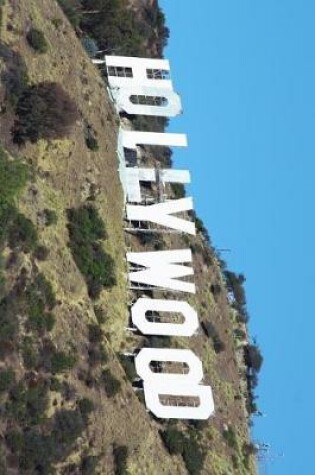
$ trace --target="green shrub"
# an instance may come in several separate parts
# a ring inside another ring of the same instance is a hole
[[[45,435],[36,428],[32,428],[22,432],[14,431],[8,432],[6,436],[6,442],[11,451],[17,458],[19,473],[24,473],[48,475],[52,475],[56,473],[52,465],[58,461],[63,457],[66,456],[69,450],[67,443],[63,444],[58,440],[56,440],[56,431],[51,435]],[[71,444],[73,440],[71,437]]]
[[[17,103],[15,112],[17,117],[12,130],[13,138],[14,142],[21,145],[28,141],[34,143],[41,139],[51,140],[52,139],[61,139],[69,136],[75,123],[80,117],[78,110],[75,103],[60,84],[52,82],[43,82],[38,84],[29,86],[22,93]]]
[[[129,358],[127,356],[121,355],[120,360],[128,379],[132,382],[135,378],[136,380],[137,375],[134,362]]]
[[[6,436],[6,442],[8,446],[14,454],[15,453],[20,452],[23,446],[23,435],[20,433],[16,431],[11,431],[13,432],[8,432]]]
[[[195,223],[197,231],[202,234],[202,235],[206,241],[206,242],[210,244],[210,237],[208,231],[205,226],[202,220],[196,216],[195,217]]]
[[[14,160],[10,159],[6,152],[0,147],[0,195],[2,203],[13,203],[14,198],[19,194],[26,184],[28,176],[27,168],[25,164],[24,164],[18,160]]]
[[[98,214],[97,210],[91,205],[86,205],[76,209],[72,209],[68,210],[68,217],[69,221],[68,225],[70,240],[69,245],[75,261],[79,269],[85,278],[90,296],[95,299],[104,287],[111,287],[116,284],[115,271],[115,263],[112,257],[105,252],[100,241],[107,236],[104,224]]]
[[[96,324],[91,324],[88,326],[89,334],[89,339],[90,343],[100,343],[103,339],[103,333],[101,328]]]
[[[146,337],[144,346],[146,347],[153,348],[170,348],[171,346],[171,338],[168,336],[158,337],[160,336],[149,336],[147,337]]]
[[[38,466],[42,474],[46,474],[49,475],[54,473],[51,465],[54,454],[54,444],[52,439],[50,436],[44,435],[34,428],[33,430],[23,433],[23,441],[20,453],[18,459],[20,468],[27,473],[38,473]]]
[[[30,29],[26,36],[27,40],[27,41],[32,48],[37,52],[41,53],[42,54],[47,52],[48,50],[48,44],[42,31],[39,30],[35,28],[31,28],[33,29]]]
[[[37,242],[38,238],[37,232],[32,221],[20,213],[17,213],[9,229],[8,242],[11,249],[18,249],[24,253],[28,253],[34,250]]]
[[[0,198],[0,243],[1,249],[3,246],[7,238],[10,227],[15,215],[16,211],[16,209],[10,204]]]
[[[201,325],[205,333],[208,337],[212,339],[214,349],[217,354],[225,350],[225,345],[220,336],[214,325],[211,322],[207,321],[202,321]]]
[[[105,347],[101,344],[103,340],[103,332],[99,325],[95,324],[96,323],[92,323],[88,326],[89,332],[89,340],[90,344],[88,350],[89,365],[94,366],[107,362],[108,358],[107,353]]]
[[[199,443],[194,434],[190,434],[185,440],[184,450],[182,455],[187,469],[190,475],[199,475],[203,469],[205,458],[205,451],[201,447]]]
[[[105,391],[108,397],[113,397],[120,391],[121,385],[120,381],[113,376],[109,369],[107,369],[102,371],[101,380],[102,380]]]
[[[21,95],[29,83],[29,79],[26,65],[25,60],[22,55],[18,52],[11,49],[11,50],[2,43],[1,46],[2,54],[5,49],[6,55],[5,57],[3,53],[1,58],[6,64],[6,68],[2,71],[1,76],[2,84],[5,86],[6,96],[10,104],[15,107]]]
[[[167,449],[171,455],[176,454],[183,454],[184,451],[185,441],[183,434],[178,430],[174,428],[172,428],[160,433],[164,444]]]
[[[33,313],[31,317],[30,315],[29,322],[30,324],[32,329],[36,331],[40,332],[45,330],[49,332],[54,328],[55,322],[55,318],[53,314],[51,313],[39,312],[41,313]]]
[[[134,115],[126,114],[127,118],[132,122],[132,126],[135,131],[161,132],[164,132],[165,128],[169,125],[169,119],[165,117],[158,116],[154,116]],[[159,159],[159,156],[154,157]]]
[[[43,300],[39,294],[38,296],[37,290],[32,288],[33,289],[28,289],[26,293],[26,297],[28,308],[29,319],[32,325],[32,326],[36,327],[36,322],[43,318],[44,318],[45,308],[45,304]]]
[[[128,451],[128,447],[126,446],[120,446],[114,445],[113,449],[114,463],[114,471],[115,475],[128,475],[127,467]]]
[[[240,322],[248,323],[249,317],[246,306],[246,295],[245,291],[244,284],[246,280],[245,276],[242,274],[237,274],[229,270],[225,269],[224,274],[228,291],[232,293],[234,297],[235,301],[233,304],[233,306],[239,313],[238,317]]]
[[[92,401],[87,398],[81,398],[78,403],[78,407],[83,419],[86,420],[91,412],[94,410],[94,405]]]
[[[69,222],[68,226],[70,235],[74,242],[82,243],[96,241],[102,239],[106,239],[107,235],[104,223],[100,217],[95,207],[90,205],[84,205],[76,209],[68,209],[68,216]]]
[[[263,356],[262,356],[260,348],[256,345],[252,345],[252,344],[246,347],[245,357],[247,366],[257,373],[259,372],[262,366],[263,362]]]
[[[83,475],[94,475],[96,472],[97,466],[99,461],[99,457],[90,455],[87,455],[82,458],[80,468],[80,473]]]
[[[184,433],[173,427],[170,427],[166,430],[160,433],[164,444],[170,454],[178,454],[182,455],[186,467],[190,475],[199,475],[201,472],[204,464],[205,456],[205,452],[202,448],[197,438],[194,430],[189,430],[188,432]]]
[[[51,475],[56,473],[53,465],[68,457],[74,443],[79,436],[81,436],[87,424],[87,417],[83,418],[79,409],[73,410],[62,409],[56,412],[55,415],[51,420],[52,425],[50,433],[42,430],[38,427],[29,427],[23,419],[19,421],[20,429],[7,432],[5,439],[7,446],[16,458],[17,463],[20,473]],[[80,473],[88,475],[94,472],[88,471],[88,469],[93,463],[82,463]],[[71,469],[76,469],[73,465]]]
[[[0,359],[4,358],[6,354],[10,353],[13,349],[14,347],[15,339],[17,332],[17,326],[15,322],[11,322],[9,319],[5,319],[1,317],[0,318],[0,327],[1,325],[0,334]]]
[[[82,15],[80,23],[80,26],[86,34],[97,42],[101,49],[111,50],[116,48],[120,48],[121,54],[135,56],[145,54],[144,42],[147,40],[141,32],[141,25],[137,20],[135,13],[127,8],[127,4],[124,0],[110,1],[103,0],[100,2],[97,0],[84,0],[82,3],[83,8],[87,10],[99,9],[99,14],[95,15]]]
[[[38,245],[35,249],[33,254],[36,259],[40,261],[44,261],[48,258],[49,254],[49,250],[46,246],[42,245]]]
[[[60,382],[58,378],[53,376],[50,380],[50,390],[53,391],[58,392],[62,392],[63,385],[62,382]]]
[[[77,359],[75,355],[71,354],[68,354],[64,352],[60,351],[61,352],[55,352],[52,354],[50,362],[51,366],[51,372],[54,373],[61,373],[69,370],[73,368],[73,367],[76,363]]]
[[[10,159],[6,152],[0,147],[0,300],[3,294],[5,280],[2,274],[3,266],[1,251],[8,237],[12,232],[12,227],[17,215],[17,211],[15,207],[15,199],[21,191],[25,185],[27,180],[27,167],[19,161]],[[4,334],[4,328],[0,333]],[[0,336],[0,345],[1,343],[1,334]],[[0,350],[2,354],[4,352]]]
[[[78,10],[70,3],[69,4],[69,0],[57,0],[60,6],[64,12],[70,22],[75,29],[79,26],[81,16]]]
[[[183,184],[179,183],[172,183],[172,188],[174,195],[176,199],[184,198],[186,194],[185,190],[185,186]]]
[[[43,213],[45,221],[45,225],[48,226],[54,225],[57,223],[58,219],[56,212],[53,210],[48,209],[44,209]]]
[[[10,391],[8,400],[6,406],[6,411],[7,417],[14,419],[16,421],[21,425],[27,426],[40,424],[45,418],[45,413],[48,406],[47,385],[42,381],[33,386],[28,387],[21,381],[13,387]]]
[[[243,446],[243,453],[245,456],[256,455],[258,451],[257,445],[253,443],[245,443]]]
[[[231,458],[233,466],[234,469],[238,469],[239,467],[239,460],[236,454],[232,454]]]
[[[82,45],[87,53],[91,58],[94,58],[98,52],[99,50],[99,48],[95,40],[87,36],[81,38],[81,41]]]
[[[14,315],[12,307],[14,305],[14,301],[13,296],[9,295],[0,300],[0,358],[4,358],[7,353],[11,352],[14,347],[16,341],[18,330],[18,322]]]
[[[28,336],[26,336],[23,340],[21,348],[23,359],[23,361],[25,368],[29,369],[33,369],[37,368],[39,361],[39,356],[37,351],[32,337]]]
[[[0,254],[0,299],[2,298],[5,293],[5,278],[3,274],[2,275],[3,269],[3,258]]]
[[[210,267],[211,266],[213,265],[213,257],[212,252],[210,248],[211,247],[205,246],[202,253],[205,264]],[[217,286],[216,290],[219,290]]]
[[[213,346],[216,353],[218,354],[224,351],[225,351],[226,347],[223,341],[219,338],[213,340]]]
[[[55,307],[56,303],[56,299],[54,291],[50,282],[45,278],[44,274],[39,273],[35,278],[31,285],[27,288],[27,296],[28,306],[35,305],[39,302],[41,302],[45,309],[47,307],[50,311]]]
[[[78,19],[78,12],[76,19],[80,25],[80,29],[87,36],[95,41],[100,49],[105,49],[110,53],[118,49],[120,54],[126,56],[138,56],[143,57],[149,54],[146,45],[154,44],[154,53],[159,57],[163,57],[163,49],[167,42],[169,35],[169,31],[165,24],[165,16],[158,5],[154,8],[146,8],[143,15],[128,8],[129,4],[126,0],[82,0],[81,4],[84,11],[97,11],[98,14],[81,14]],[[70,3],[65,0],[59,0],[59,2],[69,7]],[[70,10],[68,15],[74,15],[74,12]]]
[[[8,369],[0,369],[0,393],[8,391],[12,385],[15,381],[15,375],[14,371],[10,368]]]
[[[58,29],[62,26],[63,22],[61,18],[54,17],[51,21],[55,28]]]
[[[211,284],[211,285],[210,289],[212,294],[215,296],[221,295],[220,294],[222,290],[221,286],[219,285],[221,284],[216,283],[215,284]]]
[[[237,448],[237,440],[235,432],[233,428],[231,427],[227,428],[229,429],[223,431],[223,436],[225,440],[229,447],[234,449]]]
[[[5,475],[8,473],[8,470],[6,456],[4,446],[0,447],[0,474]],[[0,10],[0,30],[1,28],[1,8]]]
[[[51,311],[56,306],[56,301],[54,292],[50,283],[43,274],[38,274],[33,281],[27,288],[25,294],[26,306],[28,317],[28,324],[31,329],[39,332],[46,331],[50,332],[53,328],[55,323],[55,318]]]
[[[104,324],[106,322],[106,318],[105,311],[101,306],[95,305],[94,308],[94,312],[97,320],[100,325]]]
[[[207,428],[209,424],[209,420],[189,420],[188,423],[191,426],[196,430],[198,431],[202,431],[206,429]]]
[[[83,419],[79,410],[70,410],[62,409],[55,414],[55,418],[53,432],[56,442],[70,445],[79,437],[85,428],[85,424]]]
[[[173,152],[171,148],[157,145],[157,146],[153,145],[155,146],[146,146],[145,149],[147,152],[157,159],[160,165],[165,168],[171,168],[173,164],[172,158]]]
[[[86,144],[88,148],[92,151],[98,151],[99,149],[99,147],[98,142],[96,138],[91,136],[88,136],[86,139]]]
[[[105,346],[101,346],[97,345],[96,348],[94,345],[90,345],[88,351],[88,357],[89,365],[94,367],[98,365],[106,363],[108,360],[108,356],[104,347]]]

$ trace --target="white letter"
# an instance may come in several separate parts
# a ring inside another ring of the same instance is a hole
[[[187,136],[184,134],[162,133],[150,132],[143,132],[131,131],[120,129],[119,135],[119,141],[121,141],[122,146],[126,148],[135,149],[137,145],[147,145],[170,146],[187,147]]]
[[[143,383],[146,407],[158,418],[173,419],[207,420],[214,412],[214,404],[211,386],[209,386],[186,384],[176,382],[174,383],[159,383],[153,386],[150,382],[145,382]],[[199,405],[195,407],[193,406],[179,406],[170,404],[166,405],[162,404],[160,400],[161,396],[195,397],[199,399]]]
[[[179,231],[193,235],[196,235],[195,225],[194,223],[184,219],[174,216],[170,216],[174,213],[184,212],[193,209],[193,202],[192,198],[181,198],[183,199],[173,200],[146,206],[136,205],[127,205],[126,209],[127,215],[127,219],[131,221],[148,221],[154,223]]]
[[[154,385],[160,383],[166,383],[170,382],[197,384],[203,379],[203,375],[202,364],[200,360],[191,350],[183,349],[146,348],[143,348],[135,358],[135,365],[137,373],[141,379]],[[159,373],[152,371],[150,365],[152,361],[182,363],[188,365],[189,371],[187,374],[159,372]]]
[[[182,265],[178,265],[175,263],[184,262],[192,262],[192,254],[190,249],[185,249],[183,250],[159,251],[153,252],[127,253],[127,261],[147,268],[146,270],[141,270],[129,273],[129,278],[131,282],[133,282],[186,292],[195,294],[195,284],[179,280],[177,279],[183,277],[194,274],[193,268]]]
[[[144,58],[120,57],[106,56],[106,61],[109,87],[118,112],[124,111],[130,114],[148,115],[155,116],[172,117],[181,113],[182,109],[180,97],[174,92],[172,82],[169,78],[170,69],[168,61],[162,60],[152,60]]]
[[[145,335],[184,336],[190,337],[195,333],[199,326],[198,317],[197,313],[187,302],[181,301],[143,298],[139,298],[136,303],[132,306],[131,313],[133,324]],[[184,322],[182,323],[151,322],[147,320],[146,313],[152,311],[156,312],[180,313],[184,318]]]
[[[155,88],[140,87],[135,87],[132,89],[127,89],[123,88],[119,89],[112,89],[111,93],[115,103],[118,113],[123,111],[129,114],[136,115],[143,115],[167,117],[174,117],[182,113],[182,106],[180,96],[172,91]]]
[[[135,86],[154,87],[164,89],[173,90],[173,85],[170,76],[170,65],[168,60],[160,59],[153,59],[132,57],[114,56],[105,56],[109,84],[111,88],[120,87],[125,87],[130,88]]]
[[[203,377],[202,364],[192,351],[188,350],[164,349],[157,349],[143,348],[135,359],[136,370],[138,374],[144,381],[144,390],[146,405],[148,409],[158,417],[163,418],[196,419],[207,419],[214,413],[214,404],[211,387],[205,386],[199,384]],[[168,373],[156,373],[151,370],[150,365],[152,361],[185,363],[189,368],[188,374]],[[199,402],[198,406],[181,405],[177,406],[171,404],[163,405],[160,399],[161,396],[198,398]]]
[[[129,202],[136,203],[141,203],[142,200],[140,184],[141,181],[146,182],[156,182],[158,178],[164,186],[165,183],[179,183],[183,184],[190,183],[190,175],[189,171],[185,170],[164,169],[160,170],[151,168],[145,168],[129,167],[125,169],[125,183],[127,198]]]

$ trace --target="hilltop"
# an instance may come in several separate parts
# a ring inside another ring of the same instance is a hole
[[[175,474],[247,475],[256,473],[255,449],[251,442],[249,429],[250,413],[255,411],[251,384],[261,363],[256,347],[248,344],[246,304],[242,277],[229,272],[213,247],[201,220],[197,219],[198,235],[194,238],[167,235],[152,239],[141,239],[133,234],[124,233],[123,197],[117,169],[116,142],[120,121],[107,94],[106,79],[92,63],[89,56],[99,49],[115,53],[119,41],[119,53],[156,57],[161,56],[169,34],[164,17],[156,1],[142,2],[106,1],[106,8],[112,8],[111,14],[98,15],[99,29],[95,29],[96,16],[85,11],[102,9],[102,0],[86,2],[40,0],[1,1],[0,58],[1,62],[0,121],[0,248],[1,256],[0,323],[1,473],[14,474]],[[133,249],[143,250],[191,246],[198,293],[189,300],[198,311],[202,324],[199,333],[190,340],[190,346],[203,361],[207,381],[213,388],[216,407],[216,415],[204,423],[159,421],[146,411],[141,392],[136,392],[131,383],[135,376],[133,364],[122,353],[144,345],[188,346],[181,338],[164,341],[152,337],[150,342],[127,331],[129,305],[133,298],[127,283],[126,249],[132,245]],[[124,123],[139,129],[163,130],[167,121],[124,116]],[[64,127],[60,128],[53,121],[53,112],[44,101],[48,94],[56,94],[64,110]],[[158,159],[154,149],[147,148],[144,152],[147,163],[170,164],[171,152],[167,150]],[[43,104],[52,114],[49,125],[37,121]],[[114,21],[123,11],[129,26],[122,32]],[[180,186],[169,190],[176,197],[185,193]],[[102,24],[109,23],[105,36]],[[34,111],[41,93],[40,107]]]

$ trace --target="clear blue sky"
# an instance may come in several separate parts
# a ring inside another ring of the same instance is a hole
[[[313,299],[315,277],[314,254],[315,232],[315,189],[313,184],[315,177],[315,0],[197,0],[161,0],[160,4],[166,13],[171,34],[166,56],[171,60],[173,79],[183,101],[184,115],[171,121],[171,131],[188,133],[190,148],[185,151],[175,152],[177,166],[190,168],[193,178],[191,189],[199,215],[205,221],[216,248],[232,248],[232,253],[224,255],[231,269],[245,274],[248,306],[251,317],[251,333],[258,338],[265,360],[258,390],[260,407],[268,417],[255,419],[254,438],[272,444],[274,453],[284,452],[284,457],[268,465],[267,475],[315,475],[315,415],[314,404],[315,320]]]

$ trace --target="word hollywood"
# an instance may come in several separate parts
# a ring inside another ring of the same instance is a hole
[[[190,182],[190,173],[186,170],[143,168],[137,167],[141,146],[147,145],[188,147],[186,134],[138,132],[120,128],[118,139],[119,172],[124,191],[126,219],[134,229],[145,232],[162,232],[196,234],[195,225],[192,221],[175,215],[193,210],[193,201],[191,197],[168,200],[164,197],[149,205],[142,195],[141,182],[150,182],[163,189],[165,184],[176,183],[185,184]],[[137,373],[143,384],[146,407],[158,418],[191,419],[208,419],[214,412],[214,404],[211,386],[202,385],[203,373],[201,360],[190,350],[186,349],[143,348],[135,355],[135,366]],[[144,115],[166,117],[174,117],[182,112],[180,97],[174,92],[170,74],[170,66],[167,60],[112,56],[107,56],[102,60],[94,60],[95,63],[105,63],[108,77],[109,92],[118,112],[133,115]],[[130,288],[139,292],[148,289],[165,292],[194,294],[196,290],[195,285],[181,278],[193,275],[192,254],[190,248],[149,252],[127,252]],[[131,309],[131,318],[133,326],[144,335],[191,337],[198,329],[199,325],[197,312],[190,304],[182,300],[170,300],[151,298],[140,296]],[[166,314],[168,319],[151,317],[161,313]],[[168,365],[168,372],[164,371]]]

